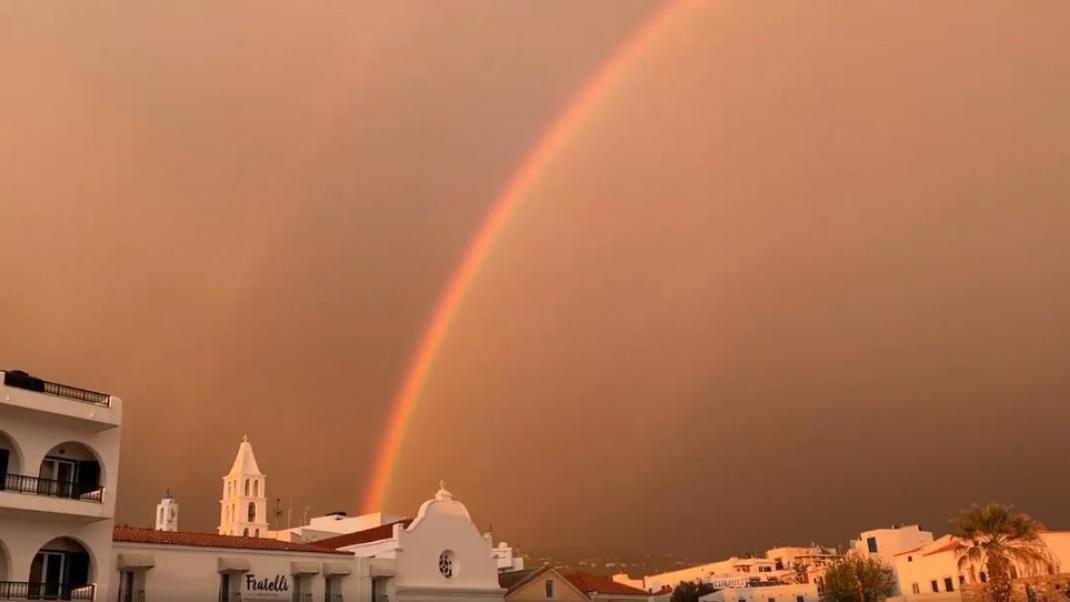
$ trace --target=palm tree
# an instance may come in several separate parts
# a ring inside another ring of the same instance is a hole
[[[960,539],[961,546],[958,550],[958,565],[961,570],[968,567],[983,566],[987,574],[987,591],[992,602],[1009,602],[1011,595],[1011,572],[1016,565],[1027,575],[1054,570],[1055,561],[1039,534],[1045,527],[1038,521],[1010,506],[992,503],[985,506],[975,505],[962,511],[952,521],[952,534]]]

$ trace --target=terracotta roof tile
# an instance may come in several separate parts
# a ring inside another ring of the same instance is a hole
[[[339,552],[308,544],[281,541],[273,539],[224,535],[212,533],[181,531],[158,531],[153,529],[125,526],[115,526],[113,532],[113,541],[121,542],[235,549],[287,552],[298,552],[348,554],[348,552]]]
[[[576,572],[565,576],[566,579],[582,592],[586,594],[596,593],[601,594],[648,596],[648,592],[614,581],[610,578],[593,574]]]
[[[403,520],[385,524],[373,528],[328,538],[314,542],[311,545],[327,549],[335,550],[345,547],[353,545],[389,539],[393,536],[393,526],[400,523],[403,528],[410,526],[412,519],[403,519]]]

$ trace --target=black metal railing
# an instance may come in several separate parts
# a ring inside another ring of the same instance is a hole
[[[2,489],[17,493],[40,495],[102,503],[103,489],[99,484],[91,484],[56,480],[17,474],[5,474]]]
[[[292,602],[312,602],[312,593],[296,593],[296,592],[292,594]]]
[[[81,602],[92,602],[95,598],[95,585],[91,584],[83,585],[77,585],[56,583],[17,582],[7,581],[0,581],[0,600],[59,600]]]
[[[6,371],[4,375],[4,384],[13,387],[48,394],[82,402],[89,403],[106,407],[110,407],[110,395],[93,391],[43,380],[22,371]]]

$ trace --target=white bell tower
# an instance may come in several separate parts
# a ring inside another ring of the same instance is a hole
[[[255,537],[268,537],[267,506],[267,498],[265,488],[266,477],[259,470],[251,445],[246,435],[242,440],[230,472],[223,479],[223,492],[218,532],[223,535]]]
[[[156,509],[156,523],[155,530],[160,531],[177,531],[178,527],[178,515],[179,505],[176,503],[168,488]]]

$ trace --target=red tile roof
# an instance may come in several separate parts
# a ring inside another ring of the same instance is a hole
[[[566,579],[582,592],[586,594],[605,594],[624,595],[649,596],[648,592],[614,581],[608,577],[579,572],[566,575]]]
[[[916,547],[909,550],[894,554],[896,556],[901,556],[909,554],[911,554],[919,552],[922,548],[923,547]]]
[[[927,556],[951,550],[955,550],[961,547],[965,547],[957,540],[951,540],[951,541],[937,548],[924,552],[923,555]]]
[[[288,542],[264,538],[223,535],[212,533],[180,531],[158,531],[153,529],[125,526],[115,526],[113,532],[113,541],[122,542],[219,548],[287,552],[300,552],[342,554],[350,554],[346,552],[340,552],[308,544]]]
[[[328,538],[314,542],[311,545],[327,549],[334,550],[353,545],[389,539],[393,536],[393,528],[395,524],[401,524],[402,528],[407,527],[412,523],[412,519],[403,519],[403,520],[385,524],[373,528]]]

